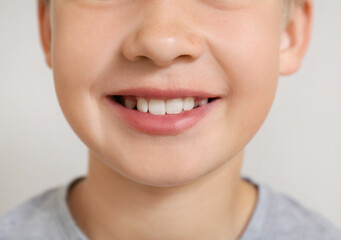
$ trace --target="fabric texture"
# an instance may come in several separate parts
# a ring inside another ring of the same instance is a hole
[[[252,216],[240,240],[341,240],[341,231],[322,216],[315,212],[303,206],[299,203],[286,195],[276,191],[264,184],[258,184],[249,178],[245,177],[243,178],[258,187],[258,197],[256,206]],[[10,211],[0,218],[0,240],[40,240],[44,239],[53,240],[89,240],[77,225],[73,219],[66,201],[69,188],[83,177],[79,177],[64,185],[50,189],[27,201]]]

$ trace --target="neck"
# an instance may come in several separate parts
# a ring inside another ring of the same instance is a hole
[[[70,191],[68,198],[68,203],[72,214],[77,224],[90,239],[115,239],[120,240],[127,239],[152,240],[163,239],[167,240],[208,239],[216,240],[221,239],[233,240],[241,236],[253,212],[256,202],[256,188],[239,177],[243,155],[241,153],[224,165],[202,177],[188,184],[174,187],[156,187],[143,185],[132,181],[119,174],[107,166],[100,160],[90,153],[89,164],[89,170],[87,178],[75,185]]]

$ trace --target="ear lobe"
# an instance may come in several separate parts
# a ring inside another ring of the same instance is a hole
[[[306,0],[301,6],[297,6],[289,22],[285,28],[283,32],[281,44],[280,49],[280,75],[288,75],[298,71],[301,65],[304,56],[307,50],[309,44],[311,31],[312,21],[312,0]]]
[[[49,67],[52,68],[51,49],[51,33],[50,16],[50,12],[49,5],[47,1],[41,0],[37,0],[39,28],[40,32],[40,38],[45,57],[46,62]]]

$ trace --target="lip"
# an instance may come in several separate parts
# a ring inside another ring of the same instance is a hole
[[[193,127],[210,112],[213,110],[221,98],[218,96],[206,92],[180,89],[165,90],[155,89],[140,88],[138,89],[128,89],[111,93],[104,98],[111,112],[119,116],[123,121],[136,130],[145,133],[155,135],[175,135],[180,134]],[[216,98],[215,100],[192,110],[188,111],[182,111],[181,113],[177,114],[153,115],[149,113],[145,113],[135,110],[126,108],[112,99],[112,95],[129,95],[157,99],[168,99],[192,96],[190,97],[207,98]]]
[[[130,88],[132,89],[127,89],[111,92],[106,95],[128,95],[140,97],[145,97],[151,99],[167,99],[182,98],[186,97],[205,98],[216,98],[221,96],[218,96],[218,95],[198,90],[182,89],[170,89],[150,88]]]

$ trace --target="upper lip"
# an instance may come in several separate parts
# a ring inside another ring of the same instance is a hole
[[[188,89],[182,88],[170,88],[166,89],[145,87],[140,87],[138,88],[132,88],[114,91],[109,93],[108,95],[113,96],[113,95],[126,96],[131,96],[144,97],[152,99],[167,99],[182,98],[186,97],[205,98],[216,98],[221,97],[216,94],[211,93],[199,90]]]

